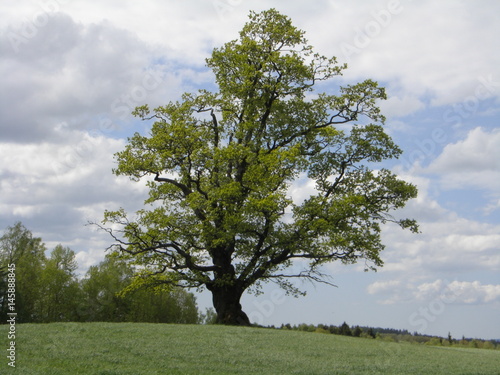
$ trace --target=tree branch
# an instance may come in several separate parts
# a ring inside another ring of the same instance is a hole
[[[192,193],[192,190],[190,189],[185,185],[173,179],[161,177],[159,177],[159,173],[156,173],[154,180],[158,182],[165,182],[173,185],[179,188],[183,193],[185,197],[186,197]]]

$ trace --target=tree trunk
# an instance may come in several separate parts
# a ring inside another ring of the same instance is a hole
[[[213,298],[213,304],[217,314],[217,324],[248,326],[249,326],[250,322],[248,317],[244,311],[243,313],[242,307],[240,303],[240,299],[244,291],[240,288],[233,286],[224,286],[220,287],[214,287],[210,288]]]

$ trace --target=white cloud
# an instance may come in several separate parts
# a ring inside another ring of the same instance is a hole
[[[377,303],[384,305],[391,305],[399,303],[410,302],[412,299],[413,295],[407,291],[411,290],[411,285],[398,279],[393,279],[391,280],[379,281],[369,284],[366,288],[367,293],[374,296],[378,298]]]
[[[414,293],[415,297],[419,299],[428,298],[429,294],[433,297],[437,294],[442,291],[444,287],[444,282],[440,279],[433,282],[420,284],[414,289],[416,289]]]
[[[415,234],[404,231],[394,225],[388,225],[384,227],[382,235],[383,243],[387,245],[386,250],[381,254],[385,264],[380,273],[398,274],[406,280],[414,281],[420,279],[431,277],[436,274],[446,275],[450,278],[455,278],[466,272],[500,272],[500,224],[482,222],[471,219],[466,219],[457,213],[443,207],[438,199],[440,195],[439,186],[436,181],[426,177],[408,175],[401,173],[400,178],[413,183],[419,188],[418,198],[410,200],[405,208],[397,212],[397,218],[407,217],[416,219],[419,223],[421,233]]]
[[[133,107],[146,103],[159,104],[179,96],[182,91],[182,79],[170,66],[174,63],[161,57],[169,51],[164,48],[159,52],[129,31],[117,28],[108,22],[86,25],[79,24],[66,14],[56,13],[47,18],[47,23],[16,49],[9,47],[9,33],[0,34],[0,44],[5,48],[0,65],[0,72],[3,77],[2,91],[6,94],[0,106],[1,128],[4,139],[20,142],[32,142],[55,139],[54,129],[64,122],[70,129],[97,129],[100,124],[94,123],[95,115],[106,113],[106,120],[116,125],[117,121],[130,120]]]
[[[493,48],[500,26],[494,17],[500,10],[498,2],[488,2],[488,6],[478,7],[467,1],[418,2],[381,0],[364,3],[355,3],[345,0],[335,2],[321,1],[314,3],[287,2],[258,0],[251,3],[240,1],[193,1],[189,4],[171,1],[138,6],[134,1],[112,1],[91,5],[81,2],[61,2],[57,10],[73,17],[80,29],[91,30],[88,25],[93,24],[95,31],[104,29],[103,19],[108,20],[107,26],[121,30],[121,39],[109,39],[118,46],[129,44],[130,48],[110,57],[97,43],[88,44],[92,48],[87,52],[98,62],[110,67],[119,62],[117,58],[140,58],[144,46],[130,44],[134,39],[148,41],[149,45],[168,58],[186,63],[192,66],[202,67],[212,48],[237,37],[250,9],[257,11],[274,7],[291,17],[295,24],[306,30],[308,39],[321,53],[338,56],[341,61],[349,60],[350,68],[346,73],[349,78],[369,77],[385,81],[402,89],[408,98],[431,94],[434,105],[444,105],[465,99],[472,94],[479,84],[480,77],[493,76],[495,83],[500,77],[499,67],[496,62],[500,52]],[[27,23],[43,10],[37,2],[31,6],[15,5],[19,10],[18,16],[12,11],[14,5],[4,3],[1,9],[14,16],[5,18],[3,22],[5,28],[8,18],[13,25],[21,18]],[[50,12],[49,25],[37,28],[36,35],[46,35],[55,17]],[[347,43],[360,51],[347,57],[341,47]],[[64,33],[59,33],[59,39],[77,37],[73,26]],[[40,49],[53,50],[57,47],[49,43],[38,43]],[[498,96],[500,92],[496,86],[487,96]],[[441,22],[426,22],[431,16]],[[84,61],[89,62],[89,58],[83,55]],[[161,22],[157,21],[157,15],[161,15]],[[420,108],[415,101],[414,108]],[[93,37],[89,33],[88,42]],[[123,30],[129,30],[126,36]]]
[[[369,3],[343,4],[351,11],[339,12],[336,18],[346,17],[343,22],[335,23],[341,31],[335,30],[335,34],[344,35],[336,45],[347,43],[359,48],[359,52],[349,56],[349,66],[354,69],[347,75],[373,77],[394,83],[408,94],[419,96],[431,95],[433,105],[444,105],[460,101],[472,94],[479,84],[478,77],[492,74],[498,79],[500,72],[494,58],[490,59],[483,58],[484,54],[495,45],[494,37],[498,32],[499,25],[495,20],[495,15],[499,9],[499,3],[489,2],[487,6],[479,8],[465,1],[443,1],[439,2],[423,1],[418,2],[400,1],[396,12],[387,14],[389,2],[382,1]],[[499,96],[498,87],[495,92],[489,93],[488,96]],[[432,17],[440,22],[427,22]],[[499,51],[491,52],[498,56]],[[380,28],[377,33],[377,22]]]
[[[433,281],[421,283],[415,285],[410,283],[404,284],[397,280],[380,281],[370,284],[367,288],[368,294],[384,296],[386,297],[378,302],[382,304],[390,304],[413,301],[421,303],[426,303],[430,301],[437,300],[447,304],[487,304],[500,302],[500,285],[490,284],[483,285],[480,281],[454,281],[450,282],[442,279],[437,279]]]
[[[489,215],[493,212],[499,210],[500,210],[500,199],[493,199],[483,210],[483,211],[485,215]]]
[[[464,140],[446,146],[441,154],[425,169],[423,172],[439,176],[440,187],[444,190],[453,190],[476,189],[484,192],[489,202],[483,209],[486,214],[490,213],[498,208],[498,202],[500,198],[500,129],[485,130],[479,126],[469,132],[467,136]]]
[[[450,214],[448,220],[443,220],[421,223],[420,228],[422,233],[415,235],[393,229],[385,230],[383,237],[388,248],[383,254],[385,265],[382,271],[394,271],[405,272],[407,277],[418,277],[427,276],[436,272],[451,275],[482,270],[494,272],[500,271],[500,257],[499,253],[500,235],[500,226],[491,224],[475,222]]]
[[[497,275],[500,270],[500,225],[466,219],[454,212],[443,208],[434,197],[437,193],[435,182],[429,178],[404,175],[400,177],[416,184],[419,189],[419,197],[409,202],[406,208],[398,212],[398,217],[409,217],[418,219],[422,233],[415,235],[391,225],[386,226],[383,231],[383,241],[387,246],[386,250],[381,254],[385,264],[379,273],[381,279],[367,286],[368,293],[378,297],[378,303],[385,305],[393,305],[411,303],[425,304],[434,301],[459,304],[486,304],[499,301],[500,285],[483,283],[480,279],[474,282],[458,281],[449,282],[445,280],[460,280],[466,275],[485,275]]]
[[[46,241],[49,249],[60,243],[82,253],[79,259],[88,253],[90,258],[84,264],[97,261],[96,253],[102,258],[110,240],[104,233],[93,233],[92,229],[85,226],[89,220],[98,222],[102,219],[104,210],[123,207],[131,211],[138,209],[148,194],[144,184],[130,182],[127,178],[114,176],[111,171],[114,166],[113,153],[124,148],[124,141],[107,138],[103,136],[91,136],[85,132],[75,131],[64,131],[69,143],[65,145],[48,143],[30,144],[0,143],[0,168],[2,200],[0,207],[0,219],[4,227],[11,225],[16,221],[21,221],[32,231]]]
[[[396,96],[388,97],[388,100],[381,103],[380,107],[384,115],[389,118],[397,117],[401,117],[412,113],[424,108],[425,107],[424,103],[415,96],[406,96],[400,97]]]
[[[442,174],[455,174],[463,176],[465,179],[459,182],[460,184],[467,183],[467,180],[474,180],[470,177],[470,173],[500,173],[500,129],[494,129],[488,132],[479,126],[469,132],[465,140],[456,143],[447,145],[441,154],[432,162],[427,171],[431,173]]]
[[[397,288],[401,286],[402,284],[400,280],[391,280],[387,281],[378,281],[371,284],[367,287],[367,290],[369,294],[391,293],[392,292]]]
[[[295,204],[300,204],[306,199],[310,196],[317,194],[316,185],[315,181],[310,179],[304,174],[303,174],[300,179],[296,180],[289,188],[288,194],[289,194]]]
[[[415,288],[414,297],[420,300],[428,300],[435,298],[443,297],[444,302],[451,303],[478,304],[483,304],[487,303],[500,302],[500,285],[489,284],[485,285],[478,281],[469,282],[463,281],[455,281],[449,282],[439,279],[433,282],[420,284]]]

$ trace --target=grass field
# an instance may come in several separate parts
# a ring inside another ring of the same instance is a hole
[[[106,375],[117,374],[260,374],[302,374],[306,375],[323,374],[500,374],[500,351],[488,350],[432,347],[414,344],[387,343],[382,341],[325,334],[265,329],[216,326],[121,323],[50,323],[16,325],[16,369],[9,367],[6,355],[1,355],[0,374],[96,374]],[[3,354],[8,352],[7,325],[1,325],[0,331]]]

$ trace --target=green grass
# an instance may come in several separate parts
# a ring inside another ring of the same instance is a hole
[[[306,375],[323,374],[500,374],[500,351],[489,350],[431,347],[422,345],[390,343],[381,341],[324,334],[254,328],[211,326],[123,323],[55,323],[51,324],[24,324],[16,326],[16,369],[9,368],[5,354],[0,357],[0,374],[16,373],[21,374],[100,374],[104,375],[121,374],[260,374],[302,374]],[[7,326],[1,325],[0,332],[3,353],[7,352]]]

